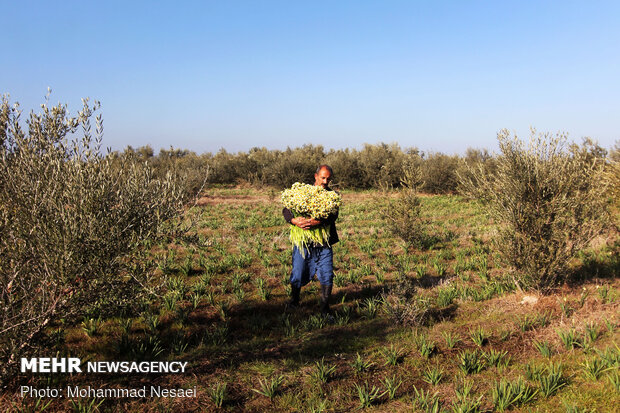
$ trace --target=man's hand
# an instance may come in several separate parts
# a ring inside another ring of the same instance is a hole
[[[312,218],[296,217],[291,220],[291,223],[304,230],[310,229],[313,227],[321,224],[321,221]]]

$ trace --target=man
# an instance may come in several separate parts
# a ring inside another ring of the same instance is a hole
[[[307,284],[316,273],[321,286],[320,305],[321,314],[329,314],[329,299],[331,295],[333,283],[333,255],[332,246],[339,241],[335,223],[339,213],[331,214],[325,219],[318,220],[313,218],[295,217],[289,209],[283,208],[283,217],[287,222],[305,230],[321,225],[329,226],[329,237],[327,245],[311,245],[305,252],[304,257],[296,246],[293,248],[292,263],[292,270],[290,279],[292,291],[291,307],[297,307],[299,304],[301,287]],[[320,165],[314,175],[315,180],[314,184],[330,191],[329,184],[333,177],[333,172],[331,167],[327,165]]]

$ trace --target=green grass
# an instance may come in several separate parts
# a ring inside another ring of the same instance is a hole
[[[133,310],[108,320],[107,315],[92,314],[49,327],[50,354],[77,354],[93,360],[185,360],[191,375],[158,375],[157,384],[175,386],[198,382],[203,386],[195,400],[105,400],[99,408],[103,411],[160,411],[220,409],[227,411],[353,411],[359,408],[384,411],[465,412],[518,409],[526,411],[560,411],[564,399],[576,407],[610,412],[619,391],[617,344],[620,340],[617,318],[613,318],[620,282],[611,276],[564,287],[559,295],[541,298],[545,306],[530,308],[518,304],[523,295],[510,283],[510,270],[498,259],[491,240],[497,229],[478,204],[453,195],[422,197],[422,214],[430,219],[432,234],[453,234],[424,250],[411,248],[385,231],[372,192],[344,192],[344,201],[337,224],[341,242],[334,246],[335,283],[331,318],[318,314],[318,284],[315,280],[302,289],[300,308],[287,310],[291,251],[279,204],[273,202],[266,190],[221,188],[213,190],[223,201],[187,211],[198,219],[182,238],[153,242],[144,259],[153,263],[153,289],[161,283],[148,302],[136,303]],[[614,256],[620,248],[617,241],[610,240],[603,255],[596,250],[585,252],[583,258],[613,274]],[[414,289],[410,296],[396,295],[388,308],[384,299],[384,291],[396,289],[405,280],[412,280]],[[74,383],[102,386],[105,379],[92,375],[56,377]],[[425,318],[406,317],[416,299],[429,305]],[[117,386],[140,386],[140,377],[114,376]],[[68,400],[53,400],[46,411],[64,411],[72,409]],[[33,377],[33,381],[45,388],[47,377]],[[13,399],[0,399],[10,406]]]

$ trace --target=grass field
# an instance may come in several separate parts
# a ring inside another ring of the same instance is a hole
[[[546,297],[515,290],[508,267],[503,266],[492,242],[495,229],[479,205],[456,196],[422,196],[423,214],[432,220],[433,245],[427,250],[413,249],[383,229],[377,192],[345,192],[337,226],[341,240],[334,248],[335,284],[332,300],[333,320],[319,316],[317,280],[302,290],[302,306],[294,311],[287,310],[291,250],[276,191],[231,188],[212,190],[186,213],[187,235],[168,244],[150,245],[147,258],[157,264],[156,276],[167,278],[165,294],[142,306],[142,312],[108,320],[91,313],[82,322],[52,327],[52,352],[94,360],[188,360],[189,373],[180,375],[77,375],[31,376],[19,378],[20,384],[59,387],[75,384],[103,387],[140,387],[146,385],[198,389],[196,398],[104,399],[29,399],[5,393],[1,404],[19,412],[48,405],[46,411],[218,411],[265,411],[344,412],[363,408],[369,411],[475,412],[507,410],[529,412],[614,412],[620,401],[619,259],[620,242],[617,235],[602,234],[574,263],[572,281]]]

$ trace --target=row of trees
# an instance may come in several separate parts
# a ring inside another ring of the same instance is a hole
[[[326,163],[332,166],[335,172],[334,185],[341,189],[367,189],[387,186],[398,187],[403,176],[412,169],[419,169],[420,179],[424,184],[421,189],[425,192],[439,194],[458,192],[461,177],[467,175],[472,166],[482,166],[487,173],[494,173],[498,156],[489,154],[486,149],[468,149],[463,156],[423,152],[416,148],[401,148],[397,143],[365,144],[362,150],[350,149],[326,150],[321,146],[308,145],[284,150],[269,150],[265,148],[253,148],[246,152],[230,153],[223,149],[214,154],[206,153],[199,155],[191,151],[175,149],[161,150],[157,156],[150,146],[136,148],[128,147],[120,156],[147,162],[161,178],[169,171],[184,177],[187,194],[195,194],[205,183],[231,185],[242,183],[280,188],[285,188],[297,181],[311,183],[313,173],[319,164]],[[587,138],[583,144],[596,158],[605,159],[608,155],[608,151]],[[620,142],[611,154],[620,153]]]
[[[402,148],[397,144],[378,143],[380,144],[365,144],[362,150],[351,149],[325,150],[322,146],[306,145],[294,149],[278,150],[269,150],[265,148],[253,148],[246,152],[230,153],[223,149],[214,154],[208,153],[198,155],[192,151],[173,149],[168,150],[162,149],[157,156],[151,147],[147,146],[135,149],[130,147],[117,155],[145,161],[163,176],[169,170],[186,176],[188,193],[202,186],[208,170],[208,183],[225,185],[243,183],[261,186],[266,185],[284,189],[296,181],[309,182],[318,165],[324,163],[331,165],[335,172],[334,185],[342,189],[362,189],[377,188],[384,185],[396,187],[406,171],[414,167],[420,167],[422,178],[425,183],[424,191],[432,193],[454,193],[458,188],[458,171],[463,169],[463,162],[468,164],[481,163],[492,169],[494,159],[486,150],[468,149],[464,157],[437,153],[425,153],[415,148]]]

